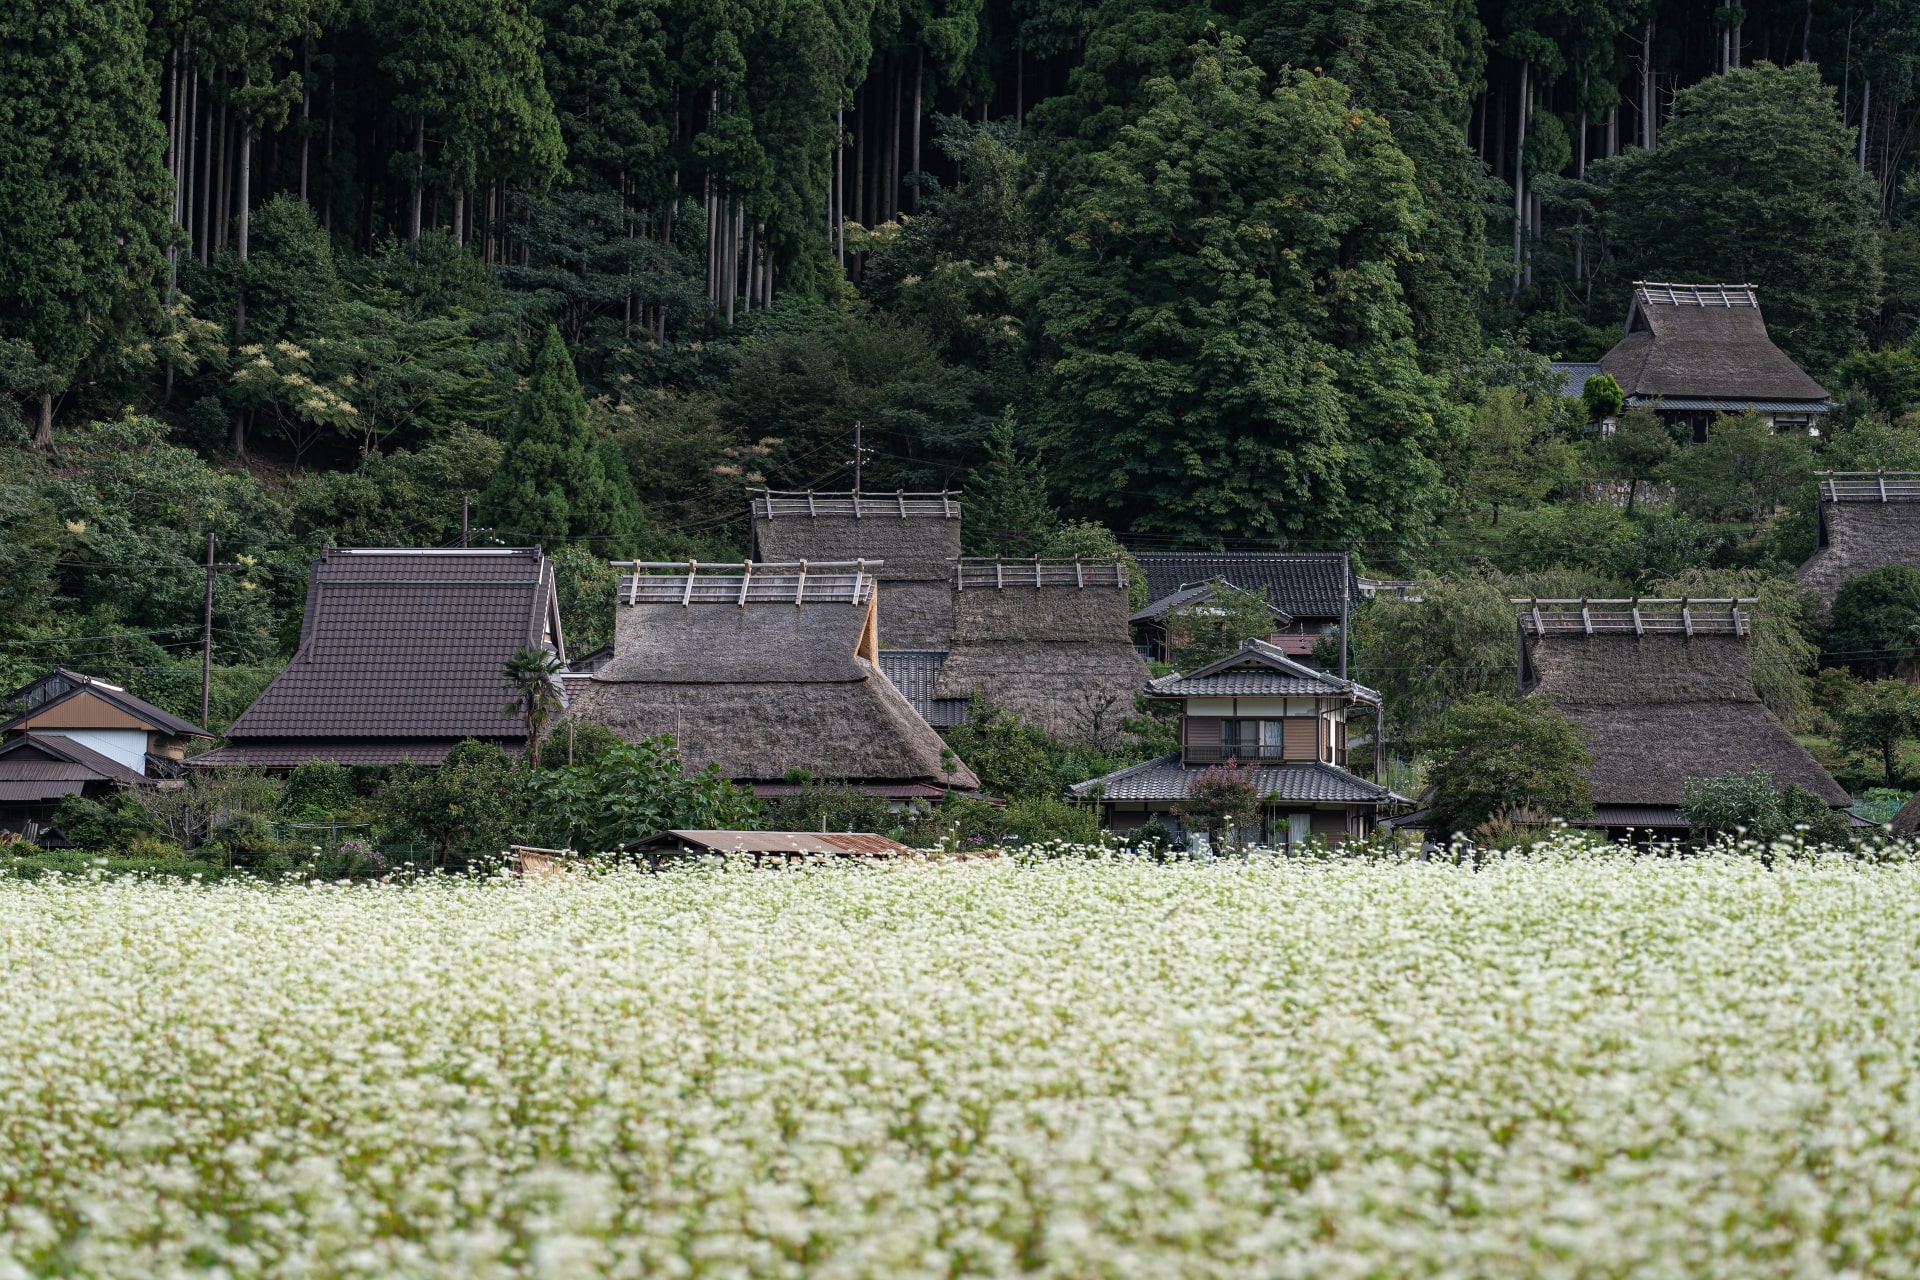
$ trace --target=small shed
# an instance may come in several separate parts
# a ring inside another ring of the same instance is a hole
[[[1823,613],[1848,579],[1893,564],[1920,566],[1920,472],[1817,472],[1817,549],[1798,571],[1799,586],[1818,595]]]
[[[1778,788],[1794,783],[1816,793],[1832,807],[1847,808],[1851,798],[1758,699],[1751,680],[1749,600],[1640,598],[1615,600],[1514,600],[1525,608],[1517,620],[1521,693],[1541,692],[1583,731],[1592,761],[1588,779],[1594,810],[1593,824],[1620,836],[1628,831],[1679,836],[1688,828],[1680,812],[1686,780],[1765,770]]]
[[[713,765],[735,782],[775,786],[795,771],[856,786],[973,791],[980,785],[882,671],[879,662],[875,576],[863,562],[766,564],[639,563],[619,583],[613,658],[588,678],[571,684],[569,718],[602,725],[628,742],[670,733],[690,771]]]
[[[525,742],[524,722],[501,709],[507,700],[504,665],[519,648],[544,648],[566,661],[551,560],[537,548],[329,548],[312,564],[298,649],[293,658],[227,731],[227,744],[192,761],[195,766],[251,765],[286,771],[313,759],[349,765],[438,764],[453,746],[470,737],[518,750]]]
[[[991,702],[1064,738],[1100,740],[1118,733],[1120,718],[1133,714],[1135,694],[1146,687],[1150,675],[1132,640],[1128,625],[1128,568],[1120,561],[966,559],[953,566],[954,639],[931,690],[937,700],[965,700],[978,692]]]
[[[760,490],[751,501],[754,558],[766,562],[868,561],[879,587],[880,624],[885,644],[904,648],[939,649],[946,646],[954,624],[949,571],[960,556],[962,511],[959,495],[951,492],[780,492]]]

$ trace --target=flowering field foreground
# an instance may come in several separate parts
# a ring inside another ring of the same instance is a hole
[[[1548,859],[1469,869],[1431,865],[1007,865],[610,875],[567,882],[282,888],[119,881],[0,882],[0,1275],[728,1276],[1879,1276],[1920,1271],[1920,868],[1806,861],[1772,870],[1730,855],[1686,861]]]

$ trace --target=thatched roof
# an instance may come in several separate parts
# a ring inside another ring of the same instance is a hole
[[[1752,402],[1794,402],[1798,407],[1824,410],[1828,393],[1770,340],[1752,285],[1700,285],[1636,282],[1623,339],[1601,358],[1601,368],[1618,382],[1630,404],[1693,398],[1741,404]]]
[[[1830,606],[1835,595],[1849,578],[1892,564],[1920,565],[1920,472],[1845,473],[1817,472],[1818,514],[1816,551],[1797,572],[1800,586],[1820,595],[1823,609]]]
[[[952,626],[949,573],[960,555],[961,504],[956,493],[779,493],[760,490],[751,501],[754,556],[772,561],[865,559],[882,562],[872,575],[882,584],[881,625],[884,643],[891,647],[944,647]]]
[[[1579,611],[1542,600],[1519,617],[1522,688],[1547,694],[1557,709],[1582,728],[1592,760],[1588,781],[1595,805],[1678,806],[1687,780],[1764,769],[1779,787],[1798,783],[1837,807],[1850,803],[1848,795],[1760,702],[1751,684],[1750,621],[1730,602],[1642,602],[1590,602]]]
[[[943,764],[940,739],[878,668],[876,593],[871,575],[846,572],[851,566],[819,566],[802,585],[797,566],[755,566],[750,578],[739,566],[702,567],[692,575],[642,575],[621,582],[613,658],[587,681],[575,684],[568,718],[600,724],[629,742],[662,733],[673,734],[689,770],[715,763],[726,776],[739,781],[776,781],[794,769],[850,782],[921,783],[970,790],[979,782],[957,759]]]
[[[1134,694],[1148,683],[1148,670],[1132,643],[1128,626],[1127,570],[1120,563],[1024,562],[967,562],[956,569],[953,642],[933,688],[935,698],[963,699],[978,691],[992,702],[1056,734],[1069,737],[1100,736],[1114,732],[1121,716],[1132,714]]]

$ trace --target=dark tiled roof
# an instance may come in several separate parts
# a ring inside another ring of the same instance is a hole
[[[425,766],[438,765],[460,739],[357,739],[341,741],[314,739],[292,741],[252,740],[231,743],[186,761],[191,766],[247,766],[273,769],[290,768],[315,760],[343,765],[392,765],[408,761]],[[519,736],[499,743],[511,750],[521,745]]]
[[[1708,411],[1737,414],[1750,409],[1765,413],[1824,413],[1832,408],[1829,400],[1719,399],[1701,397],[1635,396],[1628,398],[1628,407],[1657,404],[1659,408],[1681,411]]]
[[[1685,829],[1689,826],[1677,807],[1634,805],[1596,805],[1590,823],[1581,824],[1599,827],[1629,827],[1641,829],[1677,828]]]
[[[52,733],[33,732],[30,736],[17,737],[0,746],[0,777],[22,779],[58,774],[64,777],[75,776],[71,771],[80,771],[80,780],[131,783],[143,780],[145,775],[66,736]]]
[[[1637,282],[1622,340],[1601,358],[1602,369],[1615,378],[1630,402],[1655,397],[1686,397],[1712,400],[1825,402],[1828,392],[1771,342],[1753,289],[1743,285],[1671,285]]]
[[[1588,380],[1603,373],[1601,365],[1596,362],[1550,362],[1549,369],[1563,379],[1562,395],[1567,398],[1581,398]]]
[[[883,649],[879,651],[879,667],[921,716],[934,728],[944,728],[963,723],[967,717],[967,703],[965,699],[934,697],[935,684],[948,654],[946,650]]]
[[[518,648],[540,646],[551,622],[555,647],[560,647],[550,562],[534,549],[417,550],[413,549],[327,550],[312,568],[299,652],[228,731],[234,744],[263,739],[404,739],[521,738],[518,719],[505,714],[504,664]]]
[[[1241,770],[1260,797],[1300,803],[1383,803],[1399,799],[1394,793],[1335,766],[1318,762],[1300,762],[1268,766],[1247,766]],[[1188,798],[1194,783],[1206,770],[1182,766],[1177,752],[1070,787],[1075,797],[1092,798],[1098,788],[1100,801],[1175,801]]]
[[[1299,663],[1271,644],[1248,640],[1241,650],[1188,673],[1176,673],[1150,682],[1149,691],[1153,696],[1186,697],[1266,696],[1350,696],[1370,703],[1380,701],[1378,692]]]
[[[1341,613],[1343,575],[1352,600],[1360,600],[1357,578],[1345,573],[1346,557],[1341,553],[1244,552],[1240,553],[1189,552],[1143,552],[1135,555],[1147,579],[1149,599],[1157,601],[1183,588],[1220,578],[1246,591],[1265,592],[1266,600],[1296,620],[1337,620]]]
[[[1152,602],[1142,609],[1129,615],[1129,623],[1157,620],[1174,610],[1199,602],[1210,597],[1212,593],[1212,582],[1187,587]],[[1292,618],[1277,606],[1269,602],[1268,607],[1274,618],[1275,627],[1284,627],[1291,624]]]
[[[28,717],[34,716],[84,691],[113,705],[159,730],[173,736],[212,737],[207,731],[128,693],[125,689],[97,678],[57,667],[7,698],[7,707],[18,707],[25,701]],[[0,724],[0,732],[17,727],[23,717],[17,715]]]

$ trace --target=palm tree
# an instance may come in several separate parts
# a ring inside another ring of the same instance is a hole
[[[564,707],[564,697],[559,677],[561,663],[555,654],[543,648],[519,648],[507,661],[504,668],[505,682],[512,696],[502,709],[503,715],[521,715],[526,726],[527,756],[530,761],[537,758],[538,742],[553,714]]]

